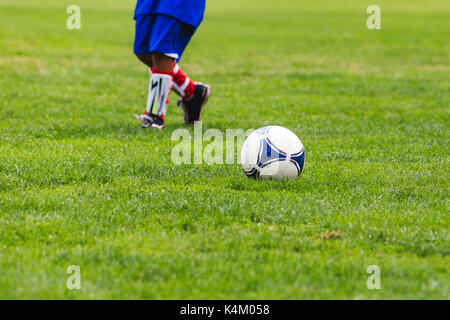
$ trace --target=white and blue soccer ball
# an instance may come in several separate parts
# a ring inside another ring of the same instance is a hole
[[[241,153],[241,165],[246,175],[251,178],[276,179],[295,179],[300,176],[304,166],[305,158],[305,151],[302,143],[298,137],[292,132],[284,127],[276,126],[267,126],[256,130],[249,135],[243,145]]]

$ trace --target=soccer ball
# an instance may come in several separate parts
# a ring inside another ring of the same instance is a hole
[[[251,178],[277,179],[296,179],[301,173],[303,169],[305,158],[305,153],[304,148],[300,140],[294,133],[287,129],[279,126],[267,126],[256,130],[249,135],[243,145],[241,153],[241,165],[246,175]]]

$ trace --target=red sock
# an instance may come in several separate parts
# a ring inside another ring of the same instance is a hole
[[[195,86],[194,88],[194,83],[181,69],[176,62],[174,62],[173,79],[173,86],[176,91],[183,97],[183,99],[187,100],[193,96],[194,94]]]
[[[157,73],[162,74],[164,74],[169,75],[173,77],[174,77],[174,71],[162,71],[155,68],[151,68],[152,75],[153,74],[159,74]]]

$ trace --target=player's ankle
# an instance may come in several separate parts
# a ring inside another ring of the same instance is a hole
[[[194,93],[190,94],[189,96],[185,96],[182,98],[184,102],[188,102],[189,101],[194,97]]]

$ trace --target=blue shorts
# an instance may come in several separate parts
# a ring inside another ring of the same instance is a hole
[[[147,54],[153,52],[158,52],[175,59],[179,61],[183,53],[195,31],[194,27],[184,23],[170,16],[159,14],[146,14],[144,15],[136,15],[136,26],[135,31],[134,54]]]

